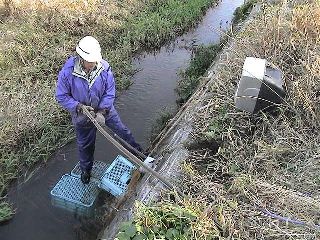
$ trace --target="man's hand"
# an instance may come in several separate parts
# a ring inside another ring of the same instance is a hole
[[[106,109],[102,109],[98,110],[98,113],[100,113],[104,116],[107,116],[109,113],[109,109],[105,108]]]
[[[105,125],[105,119],[104,115],[100,112],[98,111],[95,118],[98,123],[104,125]]]
[[[84,114],[83,109],[86,109],[94,118],[96,115],[93,108],[90,106],[89,106],[79,103],[77,106],[76,110],[78,113],[82,113],[83,115],[83,112]]]
[[[109,110],[106,108],[105,109],[101,109],[97,111],[95,119],[97,120],[97,122],[103,125],[105,124],[105,117],[109,114]]]

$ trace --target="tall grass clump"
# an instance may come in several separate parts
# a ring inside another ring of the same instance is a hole
[[[162,44],[196,24],[204,12],[213,2],[208,0],[186,1],[170,0],[166,1],[150,0],[144,1],[138,0],[102,2],[97,0],[79,1],[56,0],[52,1],[33,0],[29,1],[5,0],[0,6],[1,41],[0,48],[0,69],[1,73],[0,84],[0,100],[3,104],[0,109],[0,122],[1,126],[0,139],[0,196],[4,196],[10,182],[17,177],[19,172],[32,167],[37,162],[46,161],[52,152],[57,148],[73,138],[73,133],[68,114],[59,107],[55,101],[54,94],[57,73],[69,55],[74,53],[75,44],[85,35],[93,35],[100,41],[105,58],[110,62],[117,80],[117,88],[121,90],[127,88],[130,84],[130,75],[134,72],[131,65],[131,59],[134,54],[147,49],[158,48]]]
[[[319,239],[319,215],[320,209],[319,174],[320,170],[319,151],[320,142],[319,133],[320,129],[319,100],[320,69],[319,59],[320,51],[320,5],[318,1],[277,1],[272,4],[263,3],[259,14],[246,23],[240,33],[230,36],[233,43],[221,56],[215,67],[214,81],[209,86],[203,104],[195,114],[197,118],[192,135],[194,142],[207,137],[220,142],[219,148],[214,151],[206,147],[191,150],[187,162],[187,167],[184,171],[184,178],[180,181],[186,191],[199,201],[213,204],[218,201],[226,206],[232,201],[233,211],[226,209],[224,217],[230,220],[226,231],[235,238],[246,239]],[[246,57],[254,57],[266,59],[282,70],[287,96],[274,113],[262,112],[253,115],[236,109],[234,105],[234,96],[242,71],[242,67]],[[219,194],[212,196],[212,190],[215,186]]]
[[[245,20],[250,13],[255,4],[259,1],[257,0],[247,0],[249,1],[245,1],[245,3],[241,6],[236,9],[234,13],[233,21],[233,24],[236,24],[240,22]]]
[[[180,74],[180,80],[176,89],[179,98],[177,99],[178,104],[182,104],[186,102],[194,92],[198,86],[200,81],[200,77],[205,73],[210,66],[222,47],[222,43],[220,44],[214,44],[206,46],[202,45],[197,47],[193,50],[191,60],[189,65],[186,70],[182,71]]]
[[[14,214],[14,210],[12,208],[8,203],[4,202],[0,202],[0,222],[4,222],[10,219],[11,219],[11,218]]]
[[[278,185],[268,183],[246,174],[230,177],[223,176],[220,172],[212,167],[209,171],[205,170],[201,164],[211,160],[211,164],[215,160],[212,154],[210,155],[208,151],[193,151],[186,162],[182,166],[182,174],[180,177],[180,181],[184,188],[184,192],[190,196],[195,204],[206,206],[206,211],[210,213],[208,220],[215,224],[218,228],[220,232],[219,239],[309,239],[319,239],[319,234],[318,227],[313,224],[320,224],[317,215],[319,211],[320,207],[319,199],[314,199]],[[280,220],[271,218],[268,212],[272,213],[283,218]],[[291,220],[303,222],[305,225],[294,224]]]
[[[154,5],[150,7],[148,11],[143,12],[136,17],[134,21],[130,22],[123,27],[130,29],[127,34],[123,39],[124,43],[131,45],[131,49],[140,49],[143,45],[143,48],[152,49],[161,47],[167,40],[174,39],[177,35],[181,34],[192,27],[194,27],[201,18],[208,7],[217,1],[207,0],[183,1],[178,0],[162,1],[156,0],[152,1]]]

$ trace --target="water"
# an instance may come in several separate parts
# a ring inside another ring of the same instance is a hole
[[[243,0],[222,0],[218,6],[209,10],[199,25],[193,30],[177,39],[168,46],[164,47],[156,54],[147,54],[133,60],[133,65],[142,70],[133,77],[134,84],[116,100],[116,107],[124,123],[130,128],[138,142],[147,148],[151,127],[160,110],[166,107],[173,110],[176,108],[175,103],[177,97],[174,91],[178,78],[177,73],[189,64],[191,54],[189,48],[190,46],[200,44],[216,43],[220,40],[221,32],[229,28],[234,10],[243,3]],[[49,240],[64,239],[68,240],[77,239],[94,239],[100,230],[88,219],[75,217],[72,213],[50,206],[50,191],[63,174],[70,172],[77,162],[77,147],[75,141],[56,152],[49,162],[37,170],[26,183],[18,183],[12,187],[9,193],[9,198],[17,210],[15,217],[6,224],[0,226],[0,240],[13,240],[17,239],[31,240],[44,239]],[[99,161],[111,162],[118,154],[115,148],[100,135],[97,135],[95,159]]]

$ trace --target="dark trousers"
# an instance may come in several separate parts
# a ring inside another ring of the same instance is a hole
[[[82,171],[90,171],[92,168],[94,157],[95,144],[96,134],[97,128],[90,122],[86,123],[88,124],[78,125],[75,126],[76,132],[77,142],[79,155],[80,167]],[[116,110],[114,108],[106,118],[105,124],[115,133],[124,140],[137,150],[142,151],[141,147],[135,140],[131,132],[122,122]]]

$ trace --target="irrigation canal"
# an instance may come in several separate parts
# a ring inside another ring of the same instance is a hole
[[[175,102],[177,97],[174,91],[177,83],[179,71],[186,68],[190,60],[191,54],[189,47],[193,45],[215,43],[219,42],[222,31],[226,30],[230,25],[234,10],[244,2],[244,0],[222,0],[216,7],[209,9],[200,24],[194,29],[173,41],[169,45],[162,47],[160,51],[154,54],[144,54],[133,60],[134,67],[142,70],[134,75],[134,84],[116,100],[116,107],[124,123],[130,128],[138,142],[146,147],[150,134],[151,127],[161,109],[168,108],[174,110],[176,106]],[[66,211],[51,206],[50,191],[63,174],[70,172],[77,162],[77,148],[76,143],[72,142],[56,152],[45,166],[39,167],[25,184],[17,182],[10,190],[8,195],[16,210],[16,214],[12,220],[0,226],[0,240],[22,239],[27,240],[50,240],[63,239],[67,240],[78,239],[95,239],[100,230],[93,220],[77,217]],[[115,148],[100,135],[98,135],[96,145],[95,160],[107,162],[111,162],[118,154]]]

